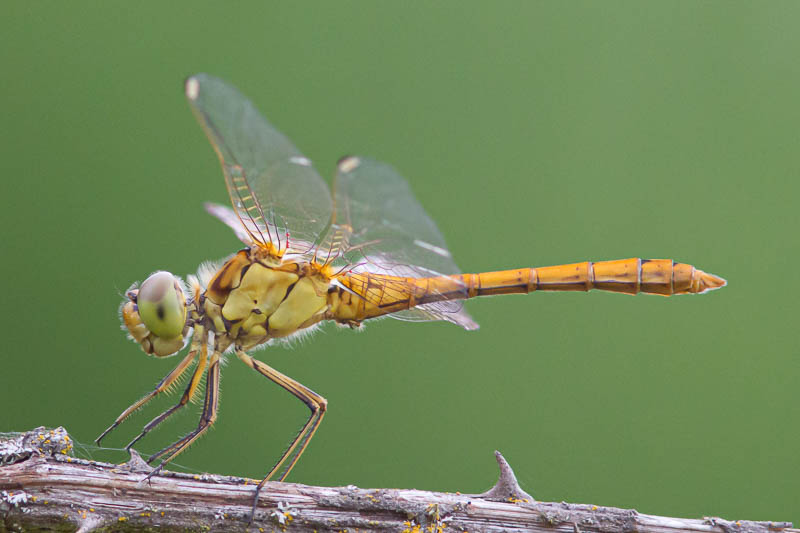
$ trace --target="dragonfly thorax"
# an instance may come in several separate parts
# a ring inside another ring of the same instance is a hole
[[[306,262],[284,262],[279,265],[262,262],[251,248],[239,252],[229,259],[210,279],[198,306],[198,311],[205,326],[219,337],[227,337],[227,340],[245,349],[261,344],[273,338],[283,338],[317,323],[325,318],[328,307],[327,289],[330,281],[321,270]]]

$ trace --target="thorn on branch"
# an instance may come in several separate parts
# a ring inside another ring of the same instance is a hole
[[[495,456],[499,467],[500,473],[499,479],[493,488],[477,496],[484,499],[516,503],[533,503],[537,501],[520,487],[513,471],[507,461],[499,451],[495,451]]]
[[[130,449],[130,458],[128,462],[124,463],[123,467],[133,472],[149,473],[154,469],[146,463],[146,462],[135,449]]]

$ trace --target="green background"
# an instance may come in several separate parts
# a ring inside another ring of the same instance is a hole
[[[356,333],[331,327],[290,350],[278,347],[256,355],[328,398],[330,413],[290,480],[310,484],[480,492],[492,486],[498,474],[491,451],[502,450],[526,489],[538,499],[630,507],[649,514],[800,521],[800,415],[796,288],[800,106],[800,4],[699,2],[442,3],[401,7],[389,2],[231,4],[6,2],[0,22],[0,161],[3,274],[0,432],[63,424],[80,442],[90,443],[114,418],[177,363],[147,357],[121,333],[116,309],[128,284],[162,268],[184,276],[206,260],[222,258],[240,247],[230,230],[203,212],[202,201],[227,201],[219,165],[182,97],[183,78],[205,70],[235,83],[329,178],[339,155],[354,153],[377,157],[398,167],[444,234],[461,269],[473,271],[631,257],[673,257],[728,278],[730,286],[707,296],[670,298],[605,294],[543,294],[485,299],[467,304],[482,329],[471,334],[445,323],[412,324],[386,319]],[[234,360],[223,369],[221,415],[213,431],[177,461],[193,470],[261,477],[308,413],[302,404]],[[198,406],[140,444],[141,452],[154,452],[196,423]],[[119,448],[175,397],[139,414],[104,443]]]

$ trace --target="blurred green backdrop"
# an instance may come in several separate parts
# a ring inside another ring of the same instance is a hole
[[[149,359],[119,331],[117,307],[127,286],[159,268],[186,275],[204,260],[220,258],[240,247],[230,230],[203,212],[202,201],[227,201],[218,162],[182,97],[182,79],[197,70],[216,74],[235,84],[329,176],[341,154],[365,154],[389,161],[402,171],[443,232],[462,270],[473,271],[630,257],[672,257],[726,277],[731,285],[710,295],[669,299],[602,294],[545,294],[487,299],[467,304],[483,328],[471,334],[451,325],[380,321],[359,334],[330,327],[294,348],[257,352],[259,357],[329,398],[330,413],[290,481],[315,484],[479,492],[497,479],[492,450],[503,451],[526,489],[539,499],[637,508],[640,512],[692,517],[718,515],[733,519],[800,520],[797,385],[800,372],[792,264],[797,264],[800,62],[800,5],[794,2],[700,2],[440,3],[408,9],[387,2],[199,4],[103,2],[6,2],[0,22],[3,280],[0,431],[26,430],[37,425],[64,425],[79,442],[90,443],[120,411],[152,387],[177,361]],[[177,461],[191,469],[261,477],[305,418],[306,408],[234,360],[223,370],[221,416],[214,430]],[[197,422],[197,406],[139,445],[143,452],[155,451]],[[120,447],[174,398],[167,398],[123,426],[104,444]]]

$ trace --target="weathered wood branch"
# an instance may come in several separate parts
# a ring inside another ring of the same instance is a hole
[[[150,470],[137,455],[123,466],[72,458],[72,443],[64,429],[39,429],[0,440],[0,531],[137,531],[155,529],[162,531],[202,530],[207,531],[402,531],[412,533],[531,531],[539,533],[771,533],[800,533],[786,522],[727,521],[719,518],[685,519],[646,515],[630,510],[581,504],[536,502],[520,489],[509,466],[497,452],[501,475],[495,488],[479,496],[397,489],[362,489],[355,487],[318,487],[287,483],[268,483],[262,492],[253,525],[247,525],[254,488],[253,480],[215,475],[196,475],[166,472],[143,483],[143,479]]]

